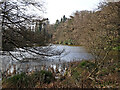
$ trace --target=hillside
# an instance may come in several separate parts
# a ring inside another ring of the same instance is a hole
[[[102,51],[102,54],[106,54],[109,50],[109,52],[113,52],[120,49],[119,38],[120,20],[120,13],[119,15],[120,9],[120,2],[117,3],[102,3],[96,11],[75,11],[77,12],[73,15],[75,16],[69,16],[72,17],[68,19],[64,22],[60,22],[54,30],[53,37],[53,43],[65,44],[72,45],[80,45],[84,46],[89,50],[87,51],[97,54],[99,57]],[[106,55],[102,55],[103,57]],[[56,25],[57,24],[53,25],[56,26]]]

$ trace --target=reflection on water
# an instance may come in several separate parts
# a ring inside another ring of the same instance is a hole
[[[79,61],[85,59],[83,60],[88,60],[93,59],[93,57],[89,52],[88,54],[84,47],[80,46],[74,46],[58,45],[52,45],[50,50],[47,50],[47,46],[43,48],[46,49],[46,50],[43,52],[48,54],[54,51],[60,51],[64,50],[64,52],[60,55],[48,57],[49,56],[41,56],[33,54],[28,53],[30,52],[23,51],[22,54],[27,57],[24,58],[24,60],[25,62],[20,62],[16,61],[8,55],[7,54],[5,55],[0,56],[2,59],[2,71],[8,71],[10,73],[11,73],[15,70],[17,70],[19,72],[26,72],[26,68],[28,72],[29,71],[36,70],[41,70],[43,66],[47,66],[45,68],[47,69],[49,67],[53,67],[55,69],[56,67],[60,69],[58,70],[61,70],[61,68],[65,68],[65,63],[73,61]],[[19,54],[22,52],[17,51],[13,51],[11,52],[13,55],[17,55],[21,61],[23,61],[23,59],[22,57],[21,59]],[[9,70],[8,69],[9,67]]]
[[[74,46],[60,45],[53,45],[54,49],[56,50],[60,50],[65,49],[65,50],[58,58],[60,58],[61,61],[66,61],[67,62],[75,60],[76,61],[77,60],[81,60],[85,59],[86,60],[93,59],[93,57],[89,52],[88,54],[84,47],[80,46]],[[55,59],[57,57],[54,56],[52,57],[49,58]]]

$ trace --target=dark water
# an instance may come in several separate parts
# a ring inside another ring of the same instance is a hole
[[[55,67],[59,66],[59,68],[63,67],[64,64],[68,62],[75,61],[85,60],[89,60],[93,59],[93,56],[89,53],[88,53],[84,47],[80,46],[75,46],[59,45],[52,45],[49,47],[47,46],[40,48],[41,50],[44,49],[41,53],[50,54],[54,52],[54,54],[58,53],[59,52],[63,52],[59,55],[47,56],[42,56],[32,53],[33,54],[28,53],[30,52],[22,51],[22,48],[21,50],[22,52],[17,51],[19,50],[13,51],[11,52],[14,56],[18,58],[21,62],[20,62],[9,56],[10,55],[6,53],[5,55],[1,55],[0,57],[2,61],[2,70],[5,71],[9,68],[10,69],[9,72],[12,72],[14,70],[14,66],[19,72],[21,72],[25,71],[27,67],[29,67],[29,71],[36,70],[34,69],[40,70],[41,68],[41,66],[45,65],[46,67],[50,67],[57,68]],[[22,53],[23,57],[21,57],[20,53]]]

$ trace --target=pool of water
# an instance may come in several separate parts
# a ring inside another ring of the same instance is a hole
[[[13,72],[13,71],[15,68],[21,72],[25,71],[27,67],[29,67],[29,71],[32,71],[34,69],[40,70],[41,68],[41,66],[46,65],[44,66],[50,67],[54,67],[54,68],[58,66],[59,66],[59,68],[63,67],[62,65],[68,62],[74,61],[87,60],[92,60],[94,58],[91,54],[87,52],[85,48],[82,46],[75,46],[59,45],[51,45],[49,46],[45,46],[41,48],[37,47],[35,48],[37,49],[36,52],[43,53],[48,55],[52,55],[50,56],[43,56],[33,53],[28,52],[23,50],[24,49],[16,49],[15,51],[11,51],[10,53],[19,60],[14,59],[16,58],[11,57],[9,53],[6,53],[2,55],[0,55],[0,57],[2,61],[2,71],[7,71],[5,70],[9,69],[9,72]],[[30,49],[32,49],[31,47]]]

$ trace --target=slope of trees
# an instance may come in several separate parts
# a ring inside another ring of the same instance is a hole
[[[60,43],[65,41],[70,40],[76,45],[81,45],[86,46],[91,53],[95,55],[95,57],[100,59],[103,58],[108,58],[110,57],[106,57],[106,53],[107,55],[109,51],[117,50],[120,48],[119,43],[119,32],[120,26],[119,28],[120,22],[119,12],[120,8],[120,2],[115,2],[117,3],[105,3],[100,5],[97,11],[82,11],[78,12],[78,11],[69,19],[64,23],[61,23],[57,28],[55,31],[57,31],[52,35],[56,38],[53,39],[54,42],[60,42]]]

